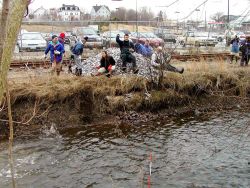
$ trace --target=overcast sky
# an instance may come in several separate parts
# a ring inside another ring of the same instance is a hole
[[[161,10],[165,12],[169,18],[179,19],[183,18],[187,15],[200,4],[206,0],[180,0],[172,6],[167,8],[157,6],[165,6],[170,4],[176,0],[137,0],[138,4],[138,8],[145,6],[149,7],[156,13]],[[33,10],[42,6],[45,8],[53,8],[51,7],[59,8],[63,4],[74,4],[87,11],[90,11],[92,6],[97,4],[100,5],[107,5],[112,10],[118,7],[122,7],[131,8],[135,9],[136,5],[136,0],[127,0],[119,1],[115,2],[111,0],[34,0],[30,7]],[[205,19],[205,13],[206,11],[208,20],[211,15],[217,12],[223,12],[227,15],[227,4],[228,0],[209,0],[205,5],[200,7],[200,11],[193,14],[190,18],[195,19]],[[237,15],[241,15],[250,5],[249,0],[230,0],[230,14]],[[177,11],[181,13],[178,14],[174,13]]]

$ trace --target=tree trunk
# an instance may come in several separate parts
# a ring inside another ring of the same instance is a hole
[[[11,6],[12,8],[8,15],[7,20],[8,21],[7,28],[5,33],[2,33],[5,37],[8,32],[8,35],[4,41],[2,51],[2,56],[0,60],[0,105],[6,88],[6,85],[7,75],[11,61],[12,55],[14,48],[17,36],[19,32],[21,25],[22,19],[27,7],[29,0],[16,0],[11,2]]]
[[[3,46],[6,36],[7,20],[9,12],[9,8],[10,0],[3,0],[2,7],[1,19],[0,26],[1,24],[0,33],[0,61],[2,58]],[[1,65],[1,60],[0,63]]]

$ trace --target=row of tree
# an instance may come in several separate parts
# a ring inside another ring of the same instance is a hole
[[[127,9],[123,7],[119,7],[121,8],[117,8],[115,11],[111,11],[111,18],[112,20],[125,21],[129,21],[133,20],[133,21],[137,20],[142,21],[151,21],[155,18],[155,14],[154,13],[151,9],[147,7],[143,7],[141,8],[136,12],[136,10],[132,9]]]
[[[137,10],[131,9],[127,9],[123,7],[120,7],[113,11],[111,11],[111,13],[110,18],[104,17],[106,18],[96,18],[99,20],[108,20],[111,18],[112,20],[125,21],[133,20],[134,22],[138,17],[138,20],[145,21],[150,21],[154,20],[155,16],[154,12],[149,8],[147,7],[143,7],[138,10],[138,12],[135,11]],[[53,21],[60,20],[58,21],[62,20],[61,16],[55,11],[50,11],[56,9],[52,9],[49,11],[45,11],[47,12],[43,14],[45,15],[39,15],[39,18],[34,15],[33,13],[29,14],[29,19],[37,19],[45,21],[50,20],[55,20]],[[89,20],[91,19],[91,15],[86,12],[85,10],[82,10],[80,19],[83,20]],[[161,18],[163,16],[161,12],[160,14],[159,14]],[[75,20],[73,16],[72,17],[72,21],[74,21]]]

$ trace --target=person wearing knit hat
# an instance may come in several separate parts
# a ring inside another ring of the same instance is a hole
[[[65,34],[64,33],[60,33],[59,38],[58,36],[58,40],[64,47],[65,39]]]
[[[45,51],[45,60],[48,53],[49,51],[50,53],[50,59],[52,66],[54,72],[57,72],[57,75],[60,75],[62,59],[63,53],[65,52],[64,47],[58,40],[58,37],[55,35],[53,35],[52,38],[52,40],[48,45]]]
[[[82,39],[79,35],[76,40],[76,44],[72,47],[71,51],[73,55],[74,63],[76,67],[75,72],[76,75],[79,76],[82,74],[82,66],[81,57],[83,53],[84,46],[88,39],[88,37],[87,36],[83,38],[83,41]],[[69,68],[69,72],[72,72],[71,67],[72,67],[70,64]]]

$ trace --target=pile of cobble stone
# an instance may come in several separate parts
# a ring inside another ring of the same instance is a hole
[[[92,56],[82,62],[81,69],[82,67],[82,75],[91,75],[91,73],[95,74],[96,73],[98,69],[97,68],[100,64],[101,57],[101,53],[100,53],[95,56]],[[150,59],[144,57],[140,54],[134,52],[133,54],[136,58],[136,63],[139,70],[138,75],[145,77],[150,77],[152,67],[150,65]],[[127,64],[127,68],[128,66],[126,73],[125,73],[121,70],[122,62],[120,58],[120,49],[118,48],[110,48],[108,49],[107,50],[108,54],[114,58],[116,62],[116,69],[114,73],[116,75],[123,74],[133,74],[132,69],[132,64],[130,63]],[[76,67],[73,67],[73,71],[74,73],[74,68]]]

